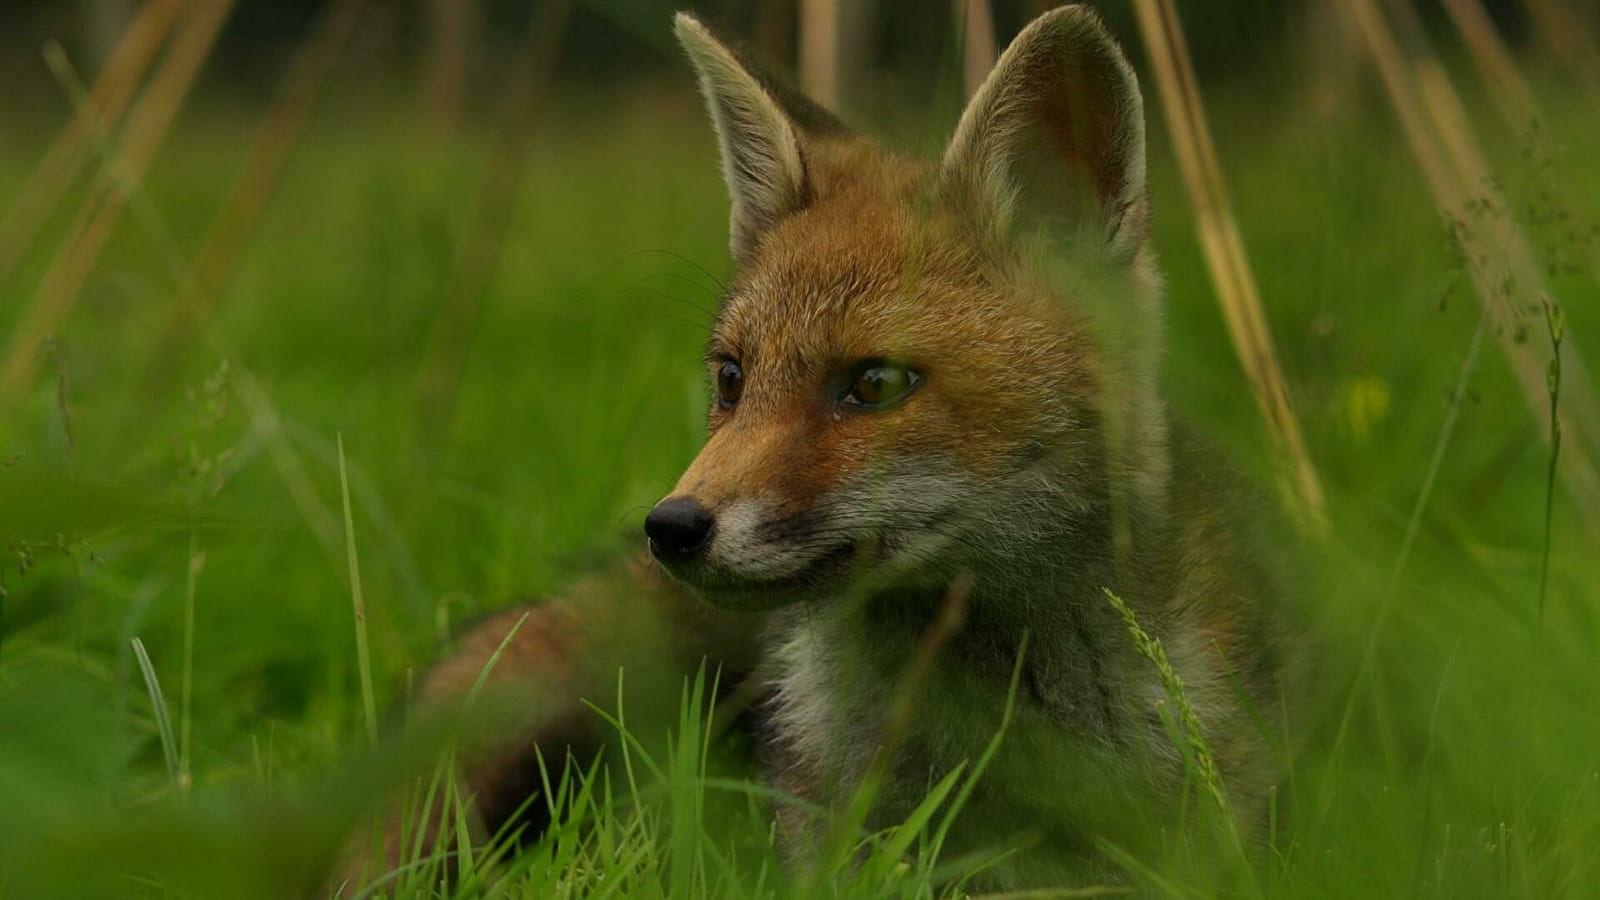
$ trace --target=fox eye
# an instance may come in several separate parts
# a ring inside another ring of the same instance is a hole
[[[719,366],[716,377],[717,398],[719,405],[725,409],[730,408],[737,403],[742,392],[743,382],[743,376],[742,369],[737,362],[726,358]]]
[[[916,371],[901,365],[881,360],[869,360],[857,366],[852,375],[848,389],[843,399],[845,403],[866,408],[884,408],[900,400],[921,382],[921,376]]]

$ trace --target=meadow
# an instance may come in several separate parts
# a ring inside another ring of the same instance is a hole
[[[396,719],[414,680],[470,617],[544,594],[641,546],[640,521],[698,449],[708,397],[701,348],[727,270],[725,201],[711,139],[686,69],[680,78],[601,88],[556,84],[529,140],[500,252],[479,291],[460,291],[466,239],[495,165],[492,122],[440,136],[402,96],[330,88],[297,144],[229,281],[196,316],[182,313],[188,268],[254,137],[259,108],[202,91],[184,111],[67,319],[21,392],[0,402],[0,896],[269,897],[307,890],[342,834],[371,814],[373,794],[435,764],[431,750],[388,739],[368,749],[371,721]],[[1241,875],[1161,857],[1125,860],[1129,883],[1152,895],[1589,897],[1600,883],[1600,586],[1597,532],[1550,469],[1548,411],[1531,410],[1509,369],[1501,341],[1552,357],[1541,293],[1565,313],[1565,347],[1600,348],[1600,110],[1557,69],[1529,67],[1544,112],[1534,127],[1503,126],[1465,58],[1450,60],[1497,177],[1481,189],[1503,193],[1546,274],[1546,285],[1507,284],[1488,314],[1473,291],[1473,268],[1501,247],[1469,243],[1439,210],[1365,59],[1335,76],[1288,52],[1244,75],[1202,84],[1223,169],[1309,451],[1327,494],[1329,527],[1298,556],[1314,690],[1291,714],[1275,828]],[[690,690],[671,747],[628,774],[565,780],[571,818],[524,854],[440,888],[418,869],[367,896],[946,896],[962,892],[961,863],[927,854],[940,813],[873,841],[868,863],[800,880],[782,874],[771,847],[771,804],[735,746],[716,764],[699,702]],[[1271,489],[1275,455],[1224,325],[1149,79],[1156,244],[1168,284],[1166,385],[1175,410]],[[8,344],[78,207],[98,182],[85,177],[0,283],[0,343]],[[0,203],[17,195],[69,105],[1,114]],[[894,144],[931,154],[952,120],[933,113],[879,117]],[[353,559],[365,614],[358,628],[352,602]]]

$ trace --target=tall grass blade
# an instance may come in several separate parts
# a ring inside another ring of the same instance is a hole
[[[1461,364],[1441,428],[1420,487],[1389,580],[1391,593],[1398,582],[1408,561],[1425,510],[1440,471],[1464,401],[1469,381],[1476,367],[1484,336],[1490,325],[1490,312],[1485,309],[1480,312],[1479,320]]]
[[[364,598],[354,531],[346,464],[341,433],[337,439],[337,446],[347,559],[347,570],[353,610],[358,670],[360,681],[365,722],[369,741],[375,745],[378,739],[377,716],[373,685],[367,627],[367,613]]]
[[[162,691],[159,680],[141,638],[135,637],[131,639],[132,649],[142,674],[151,700],[154,717],[171,785],[176,789],[180,787],[179,772],[179,756],[177,742],[174,736],[166,700]]]
[[[191,762],[192,708],[195,640],[195,618],[199,576],[204,567],[205,555],[199,547],[197,526],[191,521],[185,571],[183,619],[183,661],[181,689],[179,784],[186,791],[192,784]]]
[[[1543,622],[1548,586],[1556,476],[1563,440],[1563,435],[1559,410],[1563,377],[1562,346],[1565,333],[1565,315],[1561,308],[1545,297],[1542,301],[1551,348],[1551,357],[1547,370],[1547,383],[1549,395],[1549,460],[1547,469],[1543,535],[1538,602],[1538,619]]]

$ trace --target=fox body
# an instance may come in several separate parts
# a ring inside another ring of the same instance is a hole
[[[717,387],[707,445],[646,524],[656,557],[707,602],[733,609],[776,609],[770,629],[772,776],[781,787],[828,806],[846,800],[884,746],[886,711],[944,604],[960,599],[966,620],[948,636],[898,745],[878,806],[883,823],[899,821],[955,766],[976,760],[995,733],[1024,634],[1019,723],[966,816],[1028,831],[1056,851],[1001,869],[1003,881],[1030,881],[1116,823],[1105,813],[1178,773],[1160,713],[1165,695],[1155,667],[1138,656],[1105,592],[1114,590],[1164,642],[1243,808],[1258,805],[1266,776],[1260,738],[1245,719],[1247,703],[1274,704],[1279,642],[1269,611],[1280,598],[1230,511],[1226,478],[1171,431],[1156,386],[1161,287],[1148,244],[1142,101],[1132,70],[1095,15],[1081,6],[1048,12],[1021,33],[972,100],[939,161],[909,161],[849,133],[826,113],[774,86],[687,16],[677,22],[717,128],[732,205],[732,250],[739,267],[710,341],[710,372]]]
[[[731,200],[730,241],[736,269],[711,337],[707,362],[713,392],[707,445],[645,522],[651,551],[665,573],[701,601],[762,632],[769,689],[760,720],[774,785],[826,808],[846,802],[879,756],[892,748],[873,815],[883,825],[903,819],[939,777],[978,758],[998,730],[1016,672],[1015,720],[952,838],[973,851],[1017,832],[1039,846],[988,871],[997,885],[1040,883],[1095,871],[1093,837],[1124,837],[1179,788],[1183,765],[1161,719],[1166,696],[1155,667],[1139,656],[1106,592],[1123,597],[1145,629],[1159,637],[1198,714],[1236,806],[1246,815],[1262,808],[1271,770],[1246,708],[1279,702],[1281,589],[1251,551],[1250,522],[1233,511],[1228,473],[1171,426],[1157,387],[1161,287],[1148,241],[1142,100],[1133,72],[1095,14],[1067,6],[1034,20],[1000,58],[937,161],[906,158],[850,132],[829,113],[778,85],[686,14],[676,24],[712,114]],[[559,604],[538,608],[513,641],[535,648],[494,677],[536,679],[571,669],[574,654],[605,660],[603,612]],[[885,721],[919,658],[928,664],[900,733],[889,735]],[[785,837],[801,857],[817,825],[786,813]],[[433,680],[468,686],[471,660],[456,660]],[[504,616],[478,644],[480,654],[508,630]],[[648,596],[678,596],[678,589],[652,580]],[[507,753],[542,740],[534,726]],[[575,636],[554,650],[546,628]]]

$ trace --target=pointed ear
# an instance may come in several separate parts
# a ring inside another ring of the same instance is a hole
[[[786,89],[716,37],[707,27],[689,14],[679,12],[675,19],[675,30],[694,67],[714,125],[720,147],[724,176],[730,196],[730,243],[733,256],[741,264],[747,262],[767,229],[784,217],[809,204],[812,190],[807,174],[803,143],[806,137],[844,131],[843,127],[828,112]]]
[[[1133,70],[1095,12],[1086,6],[1061,7],[1036,18],[1013,41],[969,103],[943,157],[940,174],[948,188],[977,206],[1007,231],[1098,232],[1115,254],[1130,254],[1143,244],[1146,228],[1145,144],[1142,99]]]

